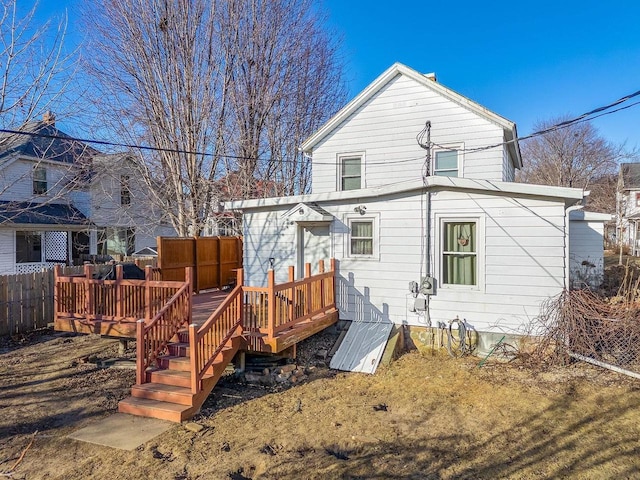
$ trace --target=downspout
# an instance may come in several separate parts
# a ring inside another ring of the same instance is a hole
[[[570,206],[565,209],[565,258],[564,281],[564,286],[565,290],[569,290],[570,284],[570,246],[569,242],[570,236],[569,234],[570,230],[570,214],[571,212],[579,210],[583,208],[583,205],[579,204]]]

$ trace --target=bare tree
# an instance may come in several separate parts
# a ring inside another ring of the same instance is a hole
[[[307,192],[310,179],[310,164],[298,150],[303,140],[329,118],[343,104],[345,92],[341,66],[336,55],[336,43],[322,25],[324,19],[310,0],[235,0],[224,3],[221,28],[226,34],[223,40],[229,58],[233,58],[230,71],[232,76],[230,94],[231,130],[233,142],[230,146],[240,159],[236,162],[228,162],[229,170],[240,173],[241,189],[236,193],[239,198],[249,198],[256,195],[254,185],[259,179],[270,183],[273,188],[261,189],[265,192],[287,195]]]
[[[615,145],[602,137],[594,126],[588,122],[573,123],[566,127],[555,129],[551,127],[567,120],[570,117],[560,117],[541,122],[533,126],[535,131],[551,130],[547,133],[528,139],[522,144],[522,153],[524,166],[517,179],[520,182],[588,189],[594,186],[590,200],[590,204],[598,205],[598,209],[610,212],[615,211],[615,202],[608,192],[606,187],[610,182],[611,176],[615,177],[619,159],[623,156],[623,147]]]
[[[214,211],[214,203],[223,197],[218,180],[231,173],[241,184],[224,189],[228,197],[245,198],[255,195],[257,180],[277,183],[284,180],[298,183],[282,192],[305,191],[307,168],[296,149],[303,139],[335,110],[343,90],[340,70],[330,38],[324,34],[310,0],[230,0],[222,2],[199,0],[98,0],[86,17],[90,36],[89,69],[100,84],[100,109],[107,113],[106,122],[132,144],[146,143],[158,151],[140,153],[140,174],[157,194],[155,198],[169,214],[178,235],[199,234]]]
[[[68,53],[64,50],[67,22],[66,17],[61,19],[57,24],[50,20],[41,25],[36,24],[35,17],[38,1],[23,15],[16,0],[0,0],[0,128],[16,128],[30,121],[43,116],[48,110],[56,110],[60,114],[63,102],[61,101],[71,82],[76,64],[75,52]]]

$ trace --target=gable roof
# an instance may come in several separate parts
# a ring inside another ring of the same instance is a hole
[[[384,72],[303,143],[301,147],[304,152],[311,153],[314,146],[327,136],[345,120],[369,100],[386,85],[399,75],[405,75],[418,83],[493,123],[502,127],[507,144],[516,168],[522,168],[522,160],[517,140],[518,136],[515,123],[487,109],[481,105],[438,83],[430,76],[426,76],[400,63],[395,63]]]
[[[82,159],[87,159],[99,152],[83,142],[78,141],[56,128],[54,123],[50,121],[31,121],[16,130],[25,134],[11,133],[0,133],[0,159],[11,156],[18,156],[55,161],[67,164],[77,163]]]
[[[620,167],[620,173],[622,180],[622,189],[631,189],[640,188],[640,163],[622,163]]]

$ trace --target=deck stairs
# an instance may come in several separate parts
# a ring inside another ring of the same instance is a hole
[[[233,337],[227,346],[223,348],[207,371],[202,380],[202,389],[197,394],[193,394],[191,388],[191,364],[188,331],[184,330],[178,333],[177,341],[168,344],[168,354],[158,358],[157,366],[147,369],[145,373],[147,382],[132,387],[131,396],[121,401],[118,407],[119,412],[177,422],[181,422],[190,418],[198,412],[238,350],[244,347],[244,339],[240,336]]]

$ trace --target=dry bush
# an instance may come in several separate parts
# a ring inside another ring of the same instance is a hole
[[[567,352],[572,352],[610,363],[621,365],[627,365],[640,362],[640,279],[637,268],[623,267],[625,272],[618,272],[620,277],[614,280],[620,284],[614,296],[599,295],[589,290],[580,290],[566,291],[555,297],[550,298],[543,307],[541,315],[535,321],[532,332],[540,339],[529,360],[537,364],[563,364],[567,362]]]

